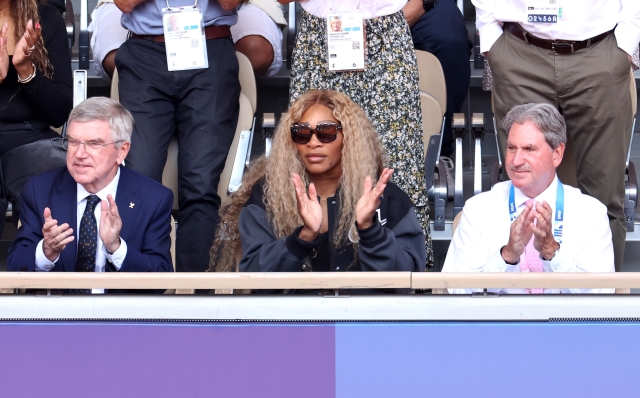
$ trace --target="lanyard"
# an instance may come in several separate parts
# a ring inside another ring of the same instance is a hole
[[[554,237],[558,243],[562,243],[564,208],[564,189],[562,183],[558,179],[558,184],[556,198],[556,207],[554,219],[553,234]],[[510,221],[513,222],[517,217],[515,202],[515,193],[513,184],[511,184],[509,196],[509,203]]]

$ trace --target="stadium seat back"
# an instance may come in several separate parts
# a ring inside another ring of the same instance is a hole
[[[422,114],[423,138],[424,148],[424,155],[426,156],[428,146],[429,146],[430,137],[433,135],[439,135],[441,131],[442,117],[443,113],[439,103],[431,94],[421,90],[420,95]]]
[[[252,66],[248,58],[243,54],[239,52],[236,52],[239,65],[239,79],[242,93],[248,98],[253,113],[255,113],[257,106],[257,89],[255,77]]]
[[[446,83],[442,67],[438,59],[432,54],[426,51],[416,50],[416,55],[419,74],[419,89],[432,95],[438,102],[442,111],[442,115],[443,117],[446,110],[447,104]]]

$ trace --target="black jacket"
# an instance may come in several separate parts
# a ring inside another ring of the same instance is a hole
[[[239,221],[239,229],[242,246],[242,258],[240,262],[240,271],[267,272],[281,271],[286,272],[312,271],[320,272],[369,271],[423,271],[426,263],[425,238],[415,213],[412,202],[406,194],[392,183],[388,183],[377,213],[376,222],[370,227],[364,230],[359,230],[358,260],[354,263],[354,247],[350,242],[345,244],[336,251],[329,243],[331,239],[339,239],[334,234],[339,206],[339,194],[327,199],[328,207],[328,231],[322,234],[313,242],[307,242],[298,238],[302,225],[289,236],[277,239],[268,223],[263,197],[262,184],[258,183],[253,188],[251,196],[241,211]],[[309,257],[310,269],[305,263]],[[361,290],[356,293],[367,293]]]

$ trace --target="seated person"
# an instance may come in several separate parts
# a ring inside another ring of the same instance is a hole
[[[252,64],[256,77],[264,75],[273,76],[279,71],[282,65],[282,28],[287,25],[280,4],[275,0],[250,0],[247,4],[243,4],[238,11],[238,22],[230,27],[236,50],[247,56]],[[95,69],[97,74],[106,79],[110,79],[113,75],[115,68],[115,55],[118,49],[127,38],[128,31],[121,26],[120,21],[122,13],[111,0],[99,0],[91,16],[92,21],[88,29],[92,34],[90,45],[92,50]]]
[[[546,104],[527,104],[514,107],[505,117],[503,127],[508,132],[506,157],[504,166],[511,180],[496,184],[491,191],[482,193],[469,199],[463,208],[461,220],[450,245],[442,272],[614,272],[612,237],[606,207],[595,198],[582,194],[578,189],[562,184],[556,176],[556,169],[563,157],[566,141],[566,127],[564,119],[553,106]],[[492,292],[519,293],[613,293],[613,289],[487,289]],[[449,293],[470,293],[474,289],[449,289]]]
[[[424,270],[426,261],[425,240],[412,203],[405,193],[388,181],[394,170],[383,168],[384,154],[375,129],[363,111],[348,97],[335,91],[310,90],[294,103],[278,126],[269,157],[258,159],[245,176],[242,186],[221,209],[221,222],[211,253],[211,269],[219,271],[235,270],[241,242],[240,271],[271,272],[420,271]]]
[[[36,176],[27,182],[21,195],[23,210],[20,216],[21,226],[9,250],[7,269],[11,271],[106,272],[173,272],[170,251],[171,211],[173,204],[173,194],[168,188],[136,172],[120,166],[128,153],[133,125],[133,117],[118,103],[105,97],[94,97],[83,102],[74,108],[69,117],[68,134],[64,141],[67,151],[67,166]]]

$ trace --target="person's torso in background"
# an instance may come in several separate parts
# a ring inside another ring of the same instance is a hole
[[[362,13],[364,18],[367,19],[394,14],[402,9],[406,4],[406,0],[301,0],[300,3],[304,10],[316,17],[325,18],[327,15],[337,13],[358,12]]]
[[[579,0],[557,0],[556,5],[562,10],[556,23],[536,23],[528,22],[529,6],[535,3],[541,3],[528,0],[495,0],[494,17],[501,22],[519,22],[523,28],[532,34],[540,38],[552,40],[556,39],[581,41],[598,35],[614,28],[618,22],[631,17],[630,15],[621,15],[621,2],[617,0],[593,0],[589,1]]]
[[[167,7],[167,1],[171,7],[181,7],[194,5],[195,0],[146,0],[134,8],[129,14],[123,13],[121,21],[123,27],[136,34],[143,35],[159,35],[164,34],[162,20],[162,9]],[[204,26],[217,25],[227,25],[231,26],[237,22],[237,9],[227,11],[223,10],[218,1],[202,0],[198,0],[197,4],[203,16]]]

